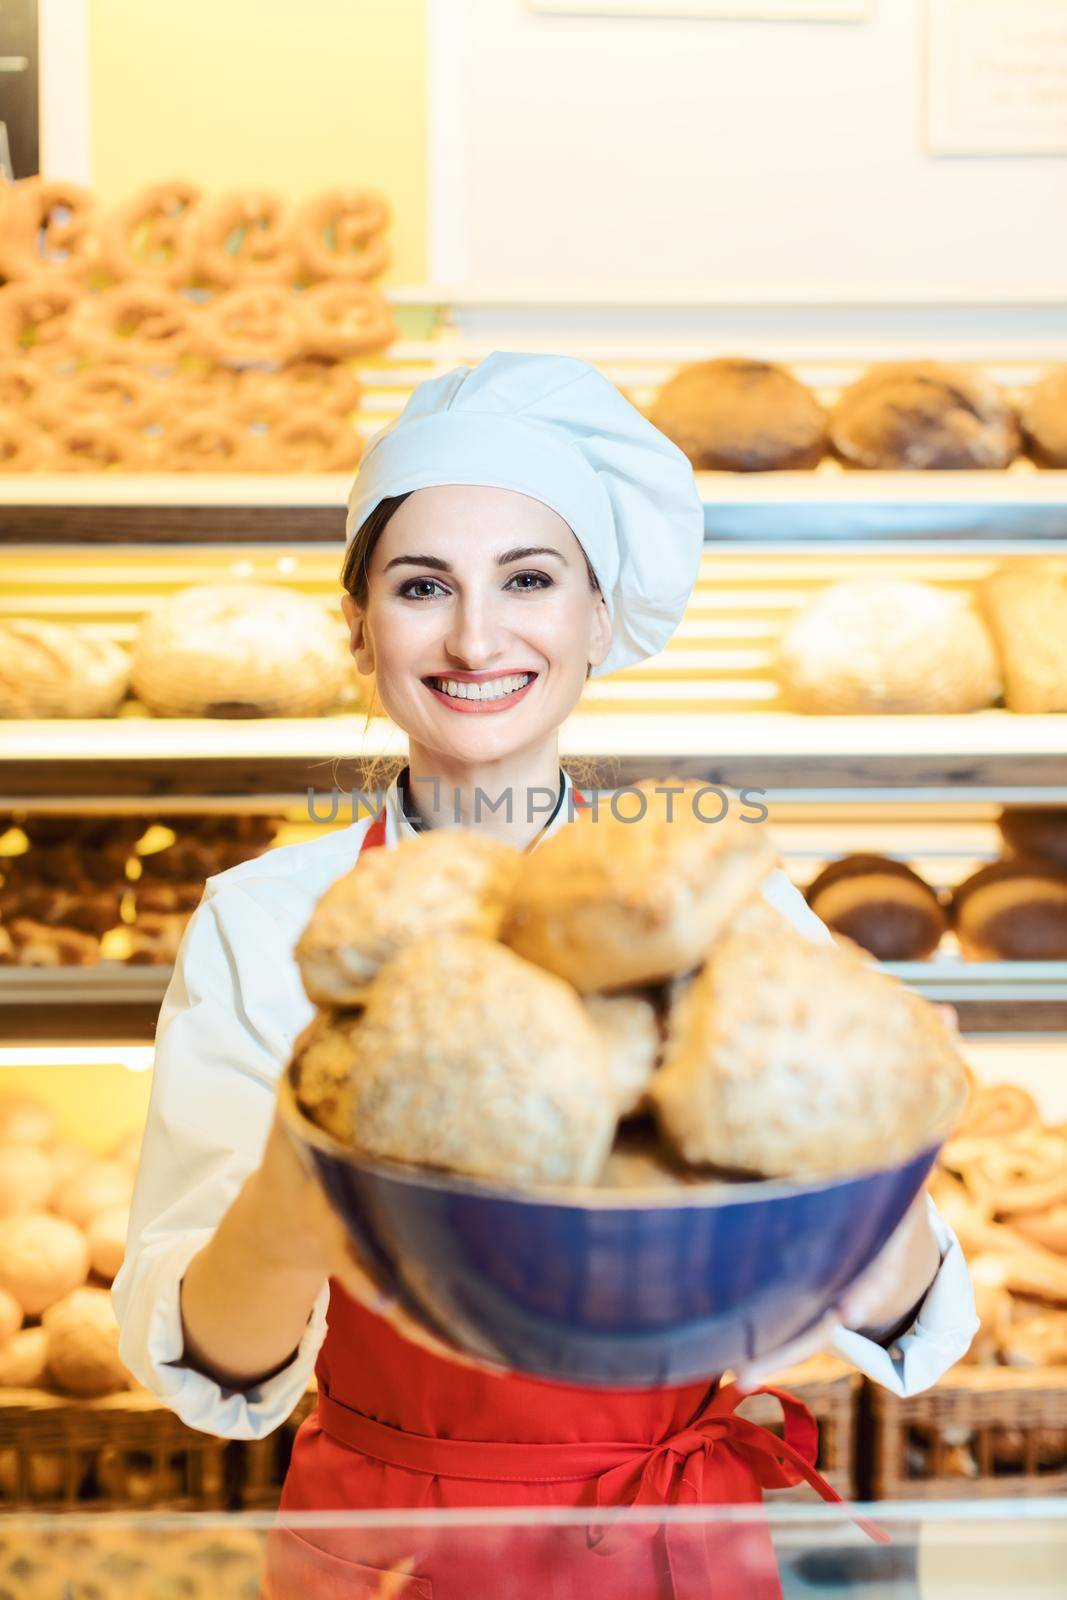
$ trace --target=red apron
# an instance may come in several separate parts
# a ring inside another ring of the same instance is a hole
[[[268,1543],[268,1590],[271,1600],[371,1600],[593,1600],[779,1600],[782,1591],[766,1526],[596,1526],[596,1507],[759,1503],[765,1488],[793,1486],[806,1478],[827,1501],[840,1498],[814,1469],[818,1433],[813,1415],[795,1398],[774,1389],[785,1417],[785,1440],[737,1415],[738,1389],[713,1383],[652,1390],[586,1389],[454,1364],[410,1343],[332,1283],[327,1333],[317,1364],[318,1404],[298,1432],[281,1502],[281,1512],[527,1507],[590,1507],[589,1525],[313,1531],[309,1537],[280,1527]],[[385,844],[384,813],[364,835],[363,849]]]

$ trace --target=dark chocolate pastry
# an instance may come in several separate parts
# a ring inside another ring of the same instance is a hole
[[[1044,466],[1054,468],[1067,468],[1067,364],[1052,370],[1030,389],[1021,408],[1021,419],[1024,438],[1028,452],[1035,461]]]
[[[123,885],[103,886],[85,883],[66,888],[44,883],[27,875],[13,871],[6,876],[0,891],[0,917],[7,921],[22,917],[52,927],[65,926],[99,936],[121,922],[120,908]]]
[[[979,869],[955,890],[952,901],[952,920],[964,954],[972,960],[1067,960],[1067,872],[1044,863],[1019,859],[998,861]]]
[[[876,854],[852,854],[827,865],[805,891],[809,906],[826,925],[854,941],[879,959],[889,962],[928,958],[937,947],[947,927],[947,918],[935,890],[905,864]]]
[[[1067,807],[1053,808],[1004,808],[999,819],[999,829],[1007,847],[1014,856],[1040,860],[1067,871]]]
[[[827,418],[817,398],[786,368],[757,360],[728,357],[685,366],[660,389],[648,413],[650,421],[685,452],[696,469],[709,470],[756,471],[811,468],[823,457],[827,447]]]
[[[835,452],[850,466],[873,470],[994,469],[1006,467],[1018,452],[1021,437],[1013,411],[994,384],[982,373],[974,369],[929,362],[889,363],[873,368],[843,392],[830,418],[830,437]]]

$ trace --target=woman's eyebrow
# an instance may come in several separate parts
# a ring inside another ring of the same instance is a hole
[[[563,553],[551,547],[520,547],[502,553],[496,559],[496,564],[501,566],[532,557],[542,555],[554,556],[566,565],[568,560]],[[402,564],[409,564],[431,568],[443,572],[451,572],[453,569],[450,563],[440,558],[427,555],[402,555],[390,560],[386,565],[384,572]]]

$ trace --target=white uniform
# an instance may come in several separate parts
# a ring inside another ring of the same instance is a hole
[[[112,1291],[121,1329],[120,1355],[131,1371],[191,1426],[220,1436],[258,1439],[288,1417],[308,1384],[325,1329],[328,1286],[322,1289],[296,1354],[281,1372],[249,1390],[233,1391],[181,1363],[184,1348],[178,1297],[182,1276],[261,1157],[273,1115],[275,1083],[288,1061],[294,1040],[313,1015],[292,952],[318,898],[355,860],[370,818],[308,842],[276,849],[208,879],[201,904],[188,925],[159,1017],[152,1095],[124,1263]],[[959,1243],[928,1201],[942,1256],[942,1265],[913,1326],[889,1351],[853,1332],[837,1329],[831,1347],[874,1380],[901,1395],[927,1388],[965,1352],[978,1326],[970,1282]],[[776,870],[763,889],[766,898],[812,938],[830,938],[827,930],[782,872]],[[394,783],[385,794],[387,847],[413,832]],[[544,836],[568,821],[570,777],[564,802]]]

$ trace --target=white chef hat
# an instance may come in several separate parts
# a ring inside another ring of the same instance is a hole
[[[660,652],[680,621],[697,578],[704,533],[703,508],[688,458],[595,368],[576,358],[496,351],[472,368],[462,366],[418,386],[397,418],[368,442],[348,501],[346,535],[349,540],[383,499],[421,488],[447,484],[472,484],[516,490],[549,506],[567,521],[589,559],[613,622],[613,644],[607,659],[592,671],[599,677]]]

